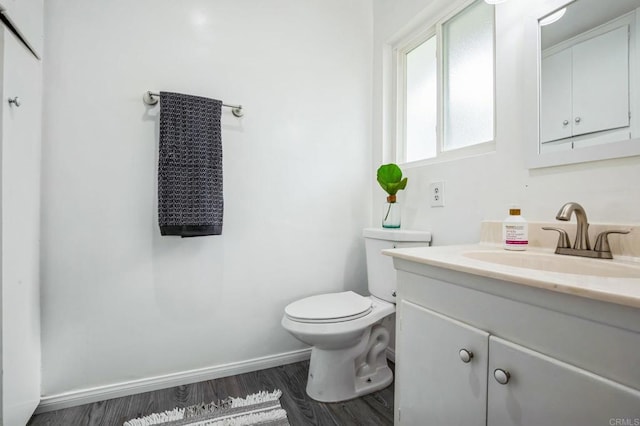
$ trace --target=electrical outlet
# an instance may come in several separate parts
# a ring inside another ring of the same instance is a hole
[[[431,182],[429,186],[429,191],[430,203],[431,207],[444,207],[444,181],[438,181],[436,182]]]

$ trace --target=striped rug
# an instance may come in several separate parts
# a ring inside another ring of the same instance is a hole
[[[156,413],[143,417],[130,420],[124,423],[123,426],[147,426],[152,425],[175,426],[245,426],[249,425],[272,426],[288,426],[287,414],[280,404],[279,399],[282,393],[279,389],[272,392],[264,391],[241,398],[230,397],[217,403],[201,404],[183,408],[179,408],[161,413]]]

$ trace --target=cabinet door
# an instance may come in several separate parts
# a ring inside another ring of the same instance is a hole
[[[629,126],[629,67],[628,26],[623,26],[599,36],[573,46],[573,134],[577,135]]]
[[[1,28],[0,44],[3,48],[2,85],[3,95],[0,108],[2,112],[1,164],[2,226],[1,230],[2,244],[1,260],[2,292],[2,421],[4,426],[25,425],[40,400],[40,366],[39,244],[40,157],[42,84],[41,64],[8,30]],[[20,106],[8,105],[7,98],[19,97]]]
[[[488,409],[487,425],[499,426],[516,425],[521,426],[564,425],[597,426],[619,424],[637,424],[640,419],[640,392],[581,369],[491,335],[489,346],[490,359],[489,364]],[[496,369],[509,372],[511,376],[506,384],[501,384],[493,377]]]
[[[572,137],[572,103],[571,99],[572,81],[572,58],[571,49],[569,48],[542,59],[541,68],[540,121],[540,139],[542,143]]]
[[[488,334],[482,331],[402,299],[399,308],[399,326],[398,345],[396,352],[396,425],[445,425],[484,426],[486,418],[486,399]],[[463,362],[459,353],[462,349],[474,354],[468,363]]]

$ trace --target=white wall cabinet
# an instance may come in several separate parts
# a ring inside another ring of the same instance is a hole
[[[542,59],[541,68],[541,79],[540,136],[542,143],[571,137],[573,133],[572,128],[573,111],[572,104],[572,79],[571,75],[572,65],[572,54],[571,49],[567,49]]]
[[[43,49],[43,0],[0,0],[0,11],[13,26],[24,40],[38,57],[41,57]]]
[[[541,66],[541,87],[540,138],[542,143],[608,130],[629,127],[630,116],[629,111],[629,26],[625,25],[543,58]]]
[[[0,27],[0,59],[1,85],[0,96],[1,130],[0,134],[1,160],[0,176],[1,186],[1,285],[2,289],[1,300],[1,363],[2,371],[1,388],[0,423],[4,426],[24,426],[40,401],[41,383],[39,256],[40,220],[40,171],[42,92],[42,64],[5,28]],[[16,99],[15,103],[9,103],[7,99]]]
[[[575,296],[561,295],[557,301],[549,299],[553,309],[543,308],[545,299],[559,296],[545,291],[448,270],[394,259],[398,274],[398,290],[395,421],[397,425],[441,424],[452,425],[531,426],[558,424],[594,426],[612,424],[618,419],[640,419],[640,382],[637,353],[640,346],[640,334],[637,329],[638,312],[606,303],[580,300]],[[565,309],[596,317],[588,320],[572,314],[556,312]]]

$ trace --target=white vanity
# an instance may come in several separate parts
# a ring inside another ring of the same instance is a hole
[[[476,245],[386,250],[398,271],[395,411],[396,425],[629,425],[640,424],[640,264],[555,255],[552,250],[531,250],[519,253],[507,252],[497,245]]]

